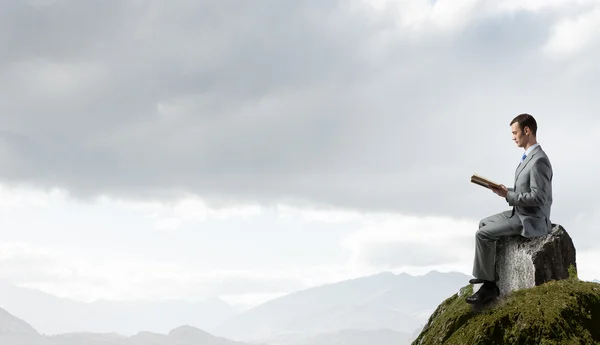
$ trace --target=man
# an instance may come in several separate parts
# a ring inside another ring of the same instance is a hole
[[[553,171],[548,157],[536,140],[537,124],[533,116],[526,114],[519,114],[510,123],[513,139],[517,145],[525,150],[520,163],[516,169],[514,188],[507,188],[503,185],[496,189],[492,189],[494,193],[504,198],[513,209],[499,213],[481,220],[476,236],[475,255],[472,284],[483,283],[480,289],[474,294],[465,300],[469,303],[484,303],[498,297],[499,290],[496,284],[495,260],[496,252],[496,241],[500,236],[519,235],[526,237],[534,237],[548,234],[551,229],[550,215],[552,200],[552,183]]]

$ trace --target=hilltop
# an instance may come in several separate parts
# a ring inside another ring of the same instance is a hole
[[[482,311],[473,311],[471,306],[465,302],[465,298],[472,293],[472,286],[468,285],[439,305],[418,337],[412,344],[417,345],[455,345],[529,344],[560,345],[571,344],[600,344],[600,283],[580,281],[574,278],[552,281],[532,288],[515,291]]]

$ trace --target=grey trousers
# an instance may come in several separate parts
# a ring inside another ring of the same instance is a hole
[[[479,229],[476,233],[475,250],[475,256],[473,270],[473,276],[480,279],[492,281],[496,280],[495,272],[496,254],[496,242],[498,238],[502,236],[517,235],[521,233],[522,227],[521,221],[516,214],[511,217],[512,210],[508,210],[488,217],[480,221]]]

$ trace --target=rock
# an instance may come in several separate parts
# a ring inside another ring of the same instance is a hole
[[[496,270],[500,295],[506,295],[517,290],[534,287],[553,280],[567,279],[569,275],[569,267],[573,266],[576,271],[576,251],[570,236],[561,225],[553,224],[551,233],[542,237],[526,238],[519,235],[504,237],[497,241]],[[480,284],[474,286],[473,291],[478,291]]]
[[[412,345],[473,345],[518,344],[522,345],[535,344],[555,345],[568,344],[600,344],[600,284],[580,281],[572,276],[567,279],[553,281],[531,288],[518,290],[501,299],[493,306],[482,312],[474,312],[470,305],[466,303],[465,298],[472,293],[472,285],[465,286],[460,293],[455,294],[441,303],[431,316],[419,336],[413,341]]]
[[[497,268],[498,282],[502,296],[494,302],[481,308],[474,308],[464,300],[474,292],[478,285],[468,285],[452,296],[441,303],[431,316],[418,337],[414,340],[413,345],[445,345],[544,344],[548,345],[571,344],[600,344],[600,284],[580,281],[577,276],[574,244],[563,226],[553,224],[551,233],[545,236],[533,238],[524,238],[520,236],[505,237],[498,241],[497,252]]]

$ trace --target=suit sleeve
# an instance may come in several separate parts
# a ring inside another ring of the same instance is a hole
[[[509,191],[506,198],[510,206],[541,206],[545,204],[548,198],[547,192],[550,188],[552,171],[549,161],[545,159],[539,159],[533,162],[533,166],[530,172],[530,192],[521,192]]]
[[[508,193],[515,191],[513,190],[515,189],[511,187],[507,187]],[[508,205],[513,206],[509,200],[508,199],[508,194],[505,198],[505,200],[510,204]]]

